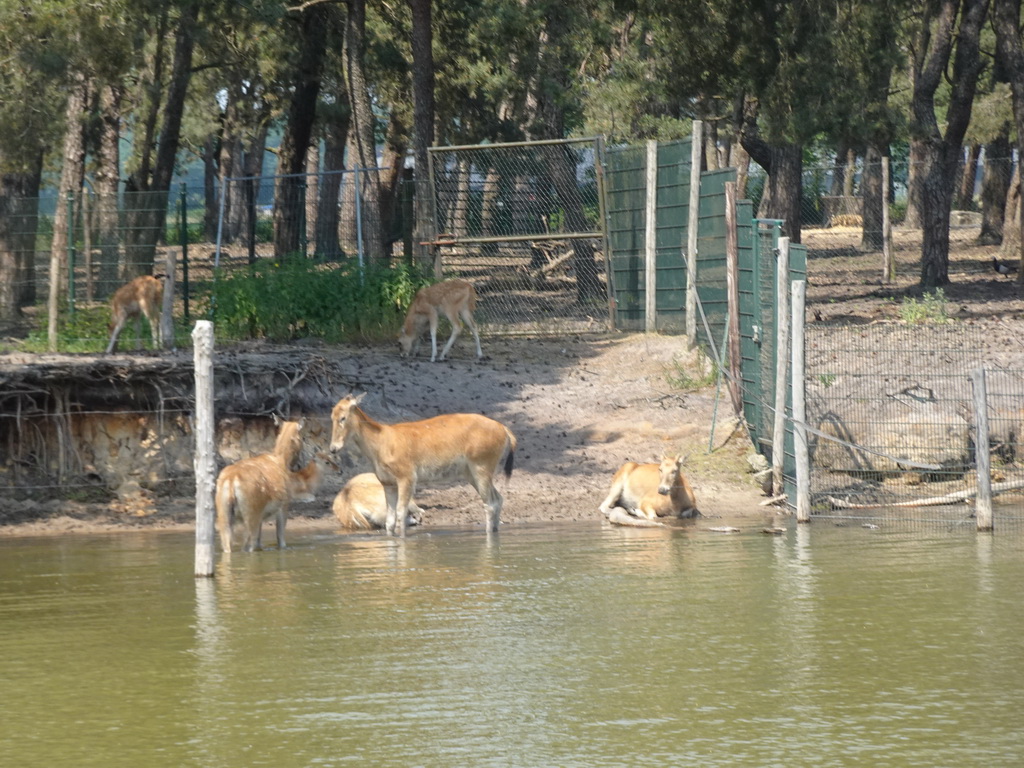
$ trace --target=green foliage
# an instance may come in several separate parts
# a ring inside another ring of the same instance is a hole
[[[950,321],[947,310],[947,301],[943,289],[938,288],[932,293],[924,293],[920,299],[909,297],[904,300],[898,311],[899,319],[908,324],[942,324]]]
[[[79,307],[72,313],[65,310],[58,315],[57,348],[61,353],[95,354],[104,352],[109,341],[110,310],[108,305],[102,304],[90,307]],[[40,353],[48,351],[48,329],[46,325],[46,310],[44,305],[35,315],[41,319],[39,326],[30,331],[26,338],[17,344],[19,351]],[[120,334],[118,348],[122,352],[136,349],[136,320],[130,320]],[[152,349],[151,334],[147,318],[141,317],[141,349]],[[179,345],[188,341],[190,330],[183,320],[176,320],[174,333]]]
[[[671,388],[688,392],[703,389],[715,383],[716,377],[716,368],[713,362],[704,349],[700,348],[696,353],[692,362],[685,361],[675,357],[666,372],[666,380]]]
[[[220,336],[236,339],[266,339],[281,341],[307,337],[321,338],[327,341],[378,341],[395,336],[416,291],[430,281],[414,269],[404,266],[392,268],[366,268],[361,273],[357,265],[329,266],[294,256],[281,262],[261,262],[242,272],[218,275],[211,298],[214,319]]]

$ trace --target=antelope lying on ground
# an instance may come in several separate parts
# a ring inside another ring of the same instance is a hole
[[[245,530],[242,551],[261,550],[262,525],[265,520],[276,516],[276,535],[278,547],[285,548],[285,527],[287,510],[291,501],[309,501],[314,499],[320,476],[320,469],[314,460],[299,469],[303,451],[303,421],[282,421],[275,415],[274,420],[279,429],[274,448],[271,452],[240,460],[224,468],[219,474],[216,485],[215,504],[223,552],[230,552],[232,548],[233,528],[240,521]]]
[[[680,456],[663,458],[660,464],[642,464],[627,462],[615,474],[609,494],[600,505],[600,511],[608,517],[615,507],[622,507],[633,516],[653,520],[658,517],[695,517],[700,514],[697,509],[693,490],[681,469],[686,459]]]
[[[149,323],[154,348],[159,348],[160,324],[160,316],[162,311],[163,291],[163,280],[150,276],[139,276],[119,288],[111,299],[112,314],[109,328],[111,335],[106,353],[109,354],[116,350],[119,335],[128,321],[133,318],[136,320],[136,339],[141,337],[141,316],[145,315]]]
[[[377,477],[383,485],[387,503],[386,531],[405,535],[406,513],[411,504],[419,481],[445,475],[461,475],[474,486],[487,507],[487,531],[497,531],[503,500],[494,483],[494,475],[502,456],[507,454],[504,464],[506,479],[512,474],[516,438],[506,426],[485,416],[474,414],[449,414],[418,421],[387,425],[375,421],[357,407],[364,394],[346,395],[332,409],[332,437],[330,447],[332,452],[354,447],[370,462]]]
[[[452,327],[451,335],[441,352],[440,359],[444,360],[461,331],[463,320],[470,329],[475,341],[477,358],[483,357],[477,328],[472,314],[476,305],[476,293],[474,287],[466,281],[454,279],[423,287],[417,292],[409,309],[399,336],[399,342],[404,356],[414,355],[424,330],[429,325],[432,351],[431,362],[437,360],[437,332],[439,317],[439,310],[444,312]]]
[[[388,508],[384,487],[373,472],[366,472],[351,478],[334,499],[332,511],[343,528],[364,530],[371,529],[382,529],[386,527]],[[422,511],[412,500],[407,509],[406,526],[417,525]]]

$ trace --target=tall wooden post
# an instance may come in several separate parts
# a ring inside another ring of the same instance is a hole
[[[976,430],[975,441],[977,488],[977,498],[975,510],[976,527],[979,532],[989,532],[993,530],[993,513],[989,445],[989,432],[987,412],[987,387],[984,367],[971,370],[970,377],[973,389]]]
[[[175,350],[173,309],[176,284],[176,257],[173,249],[167,249],[165,268],[165,276],[163,284],[163,299],[162,312],[160,320],[159,338],[163,350]]]
[[[798,523],[810,523],[810,468],[806,424],[805,383],[805,317],[806,281],[800,280],[792,282],[791,307],[792,318],[791,331],[791,371],[792,393],[792,414],[794,429],[794,445],[796,481],[796,518]]]
[[[215,539],[213,502],[215,486],[215,426],[213,372],[213,355],[214,339],[212,321],[200,320],[196,324],[192,334],[194,350],[195,399],[195,448],[194,461],[196,496],[196,520],[195,575],[205,577],[214,576],[214,555]]]
[[[686,276],[687,282],[685,302],[685,314],[686,330],[689,348],[696,347],[697,325],[697,270],[700,188],[703,151],[702,121],[694,121],[692,125],[691,138],[691,161],[689,191],[686,255]]]
[[[891,235],[892,237],[890,211],[890,158],[885,156],[881,158],[882,169],[882,243],[883,265],[883,283],[889,283],[895,280],[895,265],[892,254]]]
[[[729,378],[729,387],[735,415],[742,420],[743,414],[743,405],[740,385],[742,375],[740,325],[740,302],[736,200],[737,190],[735,182],[725,182],[725,234],[728,322]]]
[[[790,237],[780,237],[779,242],[779,252],[776,267],[776,299],[775,388],[772,457],[773,479],[773,495],[779,496],[783,493],[783,476],[785,452],[787,383],[787,372],[789,364],[790,319],[789,251]]]
[[[645,332],[656,332],[656,224],[657,202],[657,141],[649,140],[646,145],[646,185],[644,260],[645,266]]]

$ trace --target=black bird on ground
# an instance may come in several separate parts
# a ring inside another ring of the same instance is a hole
[[[997,258],[993,256],[992,261],[993,268],[998,274],[1006,276],[1018,271],[1018,267],[1010,265],[997,259]]]

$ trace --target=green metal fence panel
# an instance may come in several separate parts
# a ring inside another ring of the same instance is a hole
[[[699,210],[696,288],[699,301],[698,313],[697,344],[712,353],[721,355],[727,323],[728,304],[725,259],[725,182],[735,181],[736,175],[735,169],[726,169],[702,173]]]
[[[645,328],[646,285],[645,281],[646,181],[647,154],[645,145],[609,149],[606,173],[608,231],[611,254],[611,271],[616,301],[616,327],[625,330],[639,330]],[[688,228],[691,157],[691,140],[662,143],[657,148],[655,182],[656,205],[655,222],[655,266],[656,272],[655,323],[657,330],[674,331],[685,330],[686,262],[686,245]]]
[[[656,279],[656,328],[660,331],[685,331],[685,305],[687,284],[686,263],[686,247],[689,217],[689,201],[691,162],[691,139],[660,144],[658,148],[656,184],[657,206],[655,221]]]
[[[622,330],[642,330],[644,323],[644,306],[643,289],[644,285],[645,183],[646,154],[642,146],[609,148],[606,157],[606,217],[610,257],[608,265],[615,303],[615,326]]]

